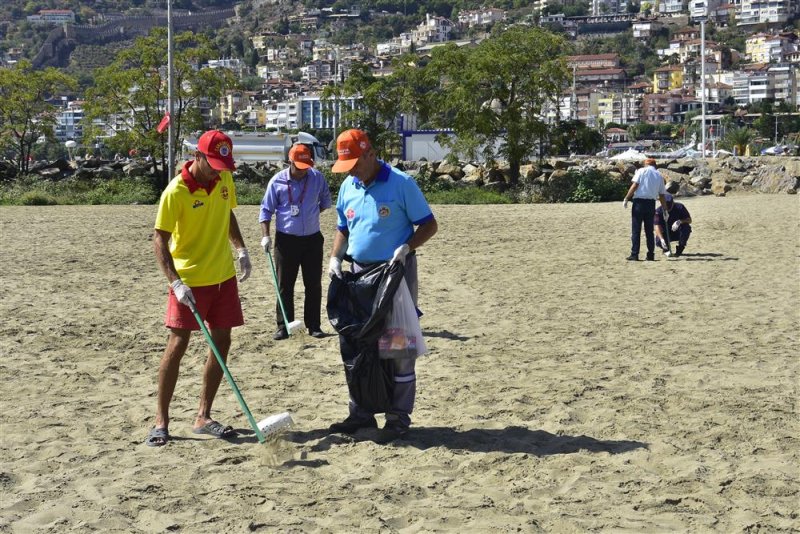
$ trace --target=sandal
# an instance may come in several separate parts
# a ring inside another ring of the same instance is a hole
[[[194,434],[205,434],[213,436],[217,438],[226,438],[231,437],[235,434],[234,429],[230,426],[225,426],[216,421],[210,421],[210,422],[201,427],[192,429]]]
[[[159,447],[163,446],[167,444],[170,438],[167,428],[157,428],[153,427],[149,432],[145,441],[145,444],[150,447]]]

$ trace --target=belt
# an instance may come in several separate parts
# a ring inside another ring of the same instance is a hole
[[[384,261],[363,262],[350,256],[346,254],[343,259],[352,262],[359,264],[361,266],[365,266],[374,265],[380,263],[384,263]],[[415,250],[409,252],[406,256],[406,258],[417,255]],[[384,260],[387,261],[389,260]]]

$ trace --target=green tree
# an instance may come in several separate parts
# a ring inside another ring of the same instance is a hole
[[[9,153],[19,173],[28,172],[30,162],[29,158],[39,137],[52,138],[58,107],[48,102],[48,99],[67,89],[73,89],[78,85],[74,79],[52,68],[41,70],[34,70],[29,62],[22,61],[12,68],[0,68],[0,149]]]
[[[368,133],[373,144],[380,153],[387,157],[397,148],[398,138],[393,125],[400,112],[400,104],[397,97],[398,87],[394,77],[379,78],[373,75],[368,64],[354,63],[344,84],[327,86],[322,95],[323,101],[332,102],[345,97],[360,97],[360,104],[352,109],[343,109],[339,123],[340,129],[355,127],[362,129]]]
[[[754,138],[754,132],[748,128],[743,126],[741,127],[735,127],[728,129],[725,136],[720,144],[722,148],[733,150],[739,155],[744,155],[746,147]]]
[[[551,136],[550,153],[554,155],[563,155],[572,153],[585,154],[592,154],[600,150],[603,146],[604,142],[604,138],[603,134],[596,130],[588,127],[583,121],[577,120],[563,121],[553,131]]]
[[[138,38],[131,47],[120,52],[111,64],[97,73],[94,87],[87,92],[86,112],[88,121],[99,119],[109,124],[122,124],[106,142],[119,152],[126,152],[131,148],[152,154],[154,161],[161,161],[162,175],[161,187],[165,187],[171,177],[167,177],[167,135],[157,133],[156,128],[165,113],[168,93],[166,30],[158,28],[146,37]],[[187,32],[174,36],[173,79],[174,114],[171,119],[177,147],[185,133],[204,128],[203,120],[199,104],[204,97],[215,103],[227,88],[235,86],[234,75],[227,70],[195,69],[196,65],[203,63],[215,54],[206,37]]]
[[[547,108],[556,105],[562,90],[570,83],[571,76],[564,59],[568,46],[564,38],[537,28],[513,27],[497,36],[486,40],[473,49],[459,48],[452,44],[434,49],[431,61],[424,69],[442,79],[440,88],[428,95],[427,109],[431,110],[431,120],[435,127],[452,129],[457,136],[451,142],[457,152],[474,155],[480,150],[489,162],[499,155],[508,161],[512,183],[518,181],[520,164],[535,151],[537,138],[542,143],[549,130],[543,115]]]

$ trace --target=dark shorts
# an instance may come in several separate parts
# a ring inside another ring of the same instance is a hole
[[[244,324],[236,277],[231,278],[220,284],[210,286],[190,287],[195,299],[197,311],[210,329],[229,329]],[[170,287],[164,326],[171,328],[193,330],[200,330],[193,313],[187,306],[179,303],[174,293]]]

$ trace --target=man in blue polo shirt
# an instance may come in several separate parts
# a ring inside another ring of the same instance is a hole
[[[315,169],[311,149],[307,146],[299,143],[292,146],[288,153],[289,167],[275,174],[269,182],[261,204],[259,219],[262,230],[261,247],[268,253],[271,247],[270,228],[271,218],[275,215],[275,260],[280,297],[285,307],[286,319],[290,322],[294,320],[294,287],[300,269],[302,274],[305,291],[304,308],[304,321],[310,335],[316,338],[325,336],[320,327],[321,285],[324,238],[320,230],[320,213],[332,206],[328,184],[322,173]],[[279,303],[276,303],[277,330],[273,336],[275,340],[287,339],[288,334]]]
[[[338,161],[332,167],[332,172],[349,173],[340,188],[336,206],[338,221],[329,266],[329,276],[341,277],[342,258],[352,258],[352,271],[357,272],[370,264],[392,261],[404,262],[406,281],[416,307],[418,290],[416,250],[431,238],[438,230],[438,224],[421,190],[411,177],[379,159],[366,133],[360,130],[352,129],[344,132],[337,138]],[[386,443],[405,435],[410,425],[416,390],[415,358],[394,359],[394,386],[392,403],[378,441]],[[349,415],[344,421],[331,425],[330,431],[352,434],[362,428],[376,428],[377,424],[374,414],[361,408],[351,398],[349,406]]]

